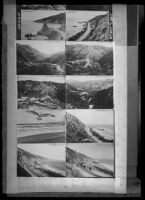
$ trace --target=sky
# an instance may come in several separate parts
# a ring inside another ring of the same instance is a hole
[[[57,122],[64,121],[65,120],[64,116],[65,118],[65,110],[48,110],[50,111],[46,110],[37,110],[37,112],[42,114],[43,113],[49,113],[55,115],[55,117],[47,116],[49,117],[42,117],[42,120],[38,120],[37,118],[38,118],[37,116],[25,111],[22,109],[18,109],[17,112],[17,124],[22,124],[37,123],[35,124],[40,123],[46,123]]]
[[[73,10],[69,11],[67,9],[66,13],[66,17],[67,23],[73,22],[74,23],[80,21],[87,21],[95,17],[100,15],[104,15],[108,13],[108,11],[86,11],[88,12],[84,11],[77,11]]]
[[[33,154],[41,156],[49,159],[56,160],[65,161],[65,144],[46,144],[42,143],[44,144],[18,144],[18,147]]]
[[[77,75],[79,76],[66,76],[66,80],[70,81],[68,80],[74,80],[75,82],[75,80],[79,81],[83,81],[96,80],[102,80],[113,79],[113,76],[92,76],[94,75],[90,76],[81,76]]]
[[[52,55],[58,52],[66,51],[65,50],[65,41],[56,41],[58,42],[50,41],[32,41],[28,40],[30,41],[24,40],[26,41],[17,41],[17,43],[25,45],[29,45],[34,48],[35,48],[41,52],[48,55]]]
[[[84,124],[89,125],[94,125],[92,124],[99,125],[113,125],[114,119],[114,114],[113,110],[103,110],[105,111],[101,110],[100,111],[98,110],[93,110],[87,109],[75,110],[69,109],[71,110],[67,110],[67,112],[75,116],[83,122]]]
[[[33,21],[44,18],[55,15],[61,13],[65,13],[62,11],[58,11],[42,10],[21,10],[21,17],[22,21]]]
[[[68,41],[67,40],[66,45],[74,45],[81,44],[90,46],[93,45],[97,45],[95,46],[100,45],[107,47],[112,47],[113,46],[113,42],[100,42],[96,41],[98,42],[94,41],[82,41],[84,42],[80,41],[82,42],[75,41],[71,42],[73,41]]]
[[[114,145],[112,144],[102,144],[90,143],[80,144],[76,144],[72,143],[74,144],[67,144],[67,147],[71,148],[76,151],[80,153],[85,154],[87,156],[100,160],[106,159],[110,159],[113,160],[114,158]]]
[[[25,80],[26,80],[41,81],[39,82],[44,81],[49,81],[47,82],[51,81],[60,83],[64,83],[65,81],[65,77],[63,76],[56,76],[52,75],[54,76],[49,75],[51,76],[39,75],[34,75],[36,76],[30,75],[18,75],[17,78],[18,81]]]

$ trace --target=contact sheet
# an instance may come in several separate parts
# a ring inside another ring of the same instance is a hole
[[[114,177],[115,160],[114,153],[114,137],[115,133],[113,89],[114,75],[112,10],[110,6],[98,7],[89,10],[81,9],[77,7],[61,5],[17,5],[16,44],[16,55],[17,91],[17,177],[55,177],[88,178],[94,177],[103,178]]]

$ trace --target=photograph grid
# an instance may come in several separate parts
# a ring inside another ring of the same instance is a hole
[[[67,6],[63,5],[17,5],[16,46],[17,96],[17,177],[40,177],[103,178],[110,178],[114,177],[114,143],[115,133],[113,91],[114,76],[112,22],[112,11],[110,6],[98,7],[94,5],[94,7],[83,8],[71,5]]]

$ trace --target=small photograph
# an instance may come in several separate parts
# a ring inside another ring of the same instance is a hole
[[[66,176],[69,177],[85,178],[88,177],[105,178],[109,178],[114,177],[114,149],[113,144],[98,144],[94,143],[84,144],[79,144],[69,143],[71,144],[67,144],[66,153]]]
[[[65,143],[65,111],[63,110],[48,110],[50,111],[44,110],[36,110],[32,109],[28,110],[19,109],[18,111],[17,109],[17,143]]]
[[[65,42],[60,41],[56,42],[40,41],[30,41],[24,40],[22,41],[17,41],[16,45],[17,57],[17,74],[20,75],[64,75],[65,73]]]
[[[109,11],[89,11],[79,10],[81,11],[75,10],[67,10],[66,13],[66,39],[69,41],[110,41],[110,29],[109,31],[110,26]]]
[[[66,16],[65,11],[61,10],[52,10],[54,11],[48,10],[34,10],[22,9],[20,14],[21,18],[21,40],[65,40],[65,34],[66,20]]]
[[[39,143],[41,144],[18,144],[17,149],[17,176],[20,177],[65,177],[65,165],[66,167],[65,160],[65,144],[43,144]]]
[[[82,109],[76,110],[67,110],[66,121],[66,141],[69,143],[86,143],[93,142],[101,144],[104,143],[113,143],[114,141],[114,114],[113,110],[98,110]]]
[[[45,4],[41,5],[42,4],[35,5],[37,4],[33,4],[31,5],[21,5],[22,10],[23,9],[38,10],[66,10],[66,5],[49,5]]]
[[[61,109],[65,109],[65,77],[63,76],[35,76],[27,75],[21,76],[23,75],[18,75],[17,78],[17,93],[18,93],[17,97],[18,109],[34,110],[38,110]]]
[[[66,76],[66,95],[67,109],[112,109],[113,107],[113,76]]]
[[[66,74],[69,75],[113,75],[113,43],[109,42],[67,42],[66,45]]]

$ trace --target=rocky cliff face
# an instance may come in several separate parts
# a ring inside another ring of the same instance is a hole
[[[92,139],[88,136],[85,126],[79,119],[72,115],[68,113],[67,114],[66,129],[67,135],[66,133],[67,137],[67,142],[84,142],[82,141],[88,139],[88,141],[92,141]]]
[[[94,18],[89,21],[91,26],[91,32],[87,39],[89,41],[109,41],[109,13],[105,15],[98,16]]]

